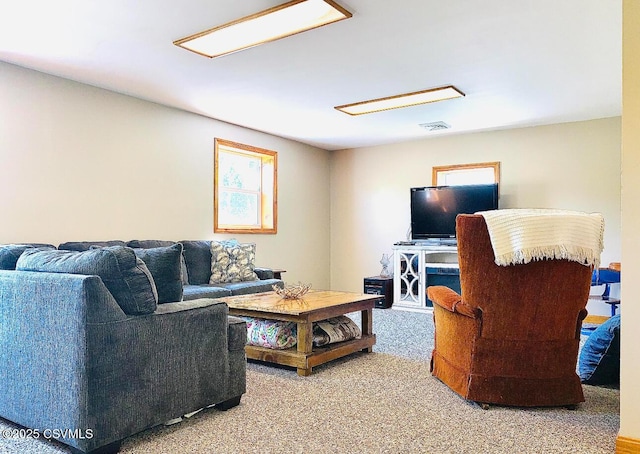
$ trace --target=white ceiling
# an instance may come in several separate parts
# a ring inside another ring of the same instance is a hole
[[[447,0],[337,0],[354,15],[349,19],[216,59],[208,59],[173,45],[172,41],[285,2],[280,0],[0,0],[0,60],[16,64],[331,150],[412,140],[435,135],[576,121],[621,115],[621,0]],[[441,86],[454,85],[466,94],[465,98],[354,117],[335,110],[334,106]],[[430,134],[418,124],[444,120],[453,128]]]

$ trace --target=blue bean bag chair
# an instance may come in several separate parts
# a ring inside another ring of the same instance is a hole
[[[582,383],[592,385],[615,385],[619,386],[620,376],[620,314],[616,314],[610,318],[591,333],[587,339],[580,353],[578,368],[580,378]]]

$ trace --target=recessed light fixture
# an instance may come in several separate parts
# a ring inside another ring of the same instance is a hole
[[[331,0],[294,0],[266,10],[175,41],[174,44],[207,57],[213,58],[225,55],[302,32],[338,21],[352,17],[350,12]]]
[[[451,99],[466,96],[453,86],[445,86],[427,90],[366,101],[334,107],[334,108],[350,115],[359,115],[400,108]]]

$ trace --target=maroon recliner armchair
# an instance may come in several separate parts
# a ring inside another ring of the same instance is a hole
[[[462,296],[445,286],[432,286],[427,289],[428,296],[434,303],[435,343],[431,361],[432,374],[465,399],[480,403],[516,406],[573,406],[584,401],[583,391],[576,370],[581,324],[587,313],[585,308],[590,290],[592,267],[568,260],[543,260],[508,266],[496,266],[485,218],[480,215],[459,215],[457,219],[457,233],[461,290]]]

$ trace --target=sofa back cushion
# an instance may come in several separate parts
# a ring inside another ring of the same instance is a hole
[[[16,270],[91,275],[99,276],[118,304],[125,313],[131,315],[137,315],[153,313],[157,307],[158,297],[153,277],[144,262],[136,256],[132,248],[121,246],[113,246],[82,251],[27,249],[19,258],[16,265]]]
[[[209,283],[211,272],[211,251],[210,249],[211,241],[201,240],[182,240],[180,242],[184,248],[183,252],[186,264],[188,276],[188,283],[198,285]]]
[[[183,292],[183,287],[181,265],[181,261],[183,246],[177,242],[172,245],[162,247],[140,248],[134,249],[135,255],[143,260],[150,272],[155,283],[158,295],[158,303],[162,303],[177,302],[182,300]]]
[[[146,249],[171,246],[179,243],[173,241],[167,240],[131,240],[127,242],[127,246],[135,249],[140,248]],[[181,264],[181,274],[182,284],[185,285],[189,284],[188,273],[184,255],[182,253],[180,258]]]
[[[188,283],[194,285],[210,284],[212,265],[212,254],[211,247],[212,241],[208,240],[183,240],[179,242],[184,246],[183,254],[185,259],[188,275]],[[231,246],[239,244],[236,239],[220,240],[218,242],[227,246]]]
[[[126,242],[126,246],[136,249],[142,248],[147,249],[154,248],[171,246],[178,243],[168,240],[131,240]]]
[[[79,251],[85,251],[97,247],[122,246],[126,246],[126,242],[119,240],[111,240],[107,241],[94,241],[72,242],[66,242],[59,245],[58,249],[62,250]]]
[[[20,256],[25,250],[33,248],[44,248],[55,249],[55,246],[50,244],[36,243],[26,243],[22,244],[14,244],[0,245],[0,270],[15,270],[17,261]]]

